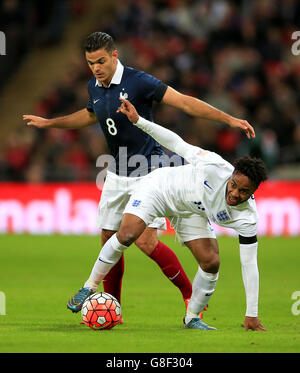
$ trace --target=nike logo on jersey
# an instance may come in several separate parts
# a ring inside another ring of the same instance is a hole
[[[93,103],[96,104],[100,99],[101,98],[94,100],[93,99]]]
[[[204,185],[211,189],[212,190],[214,189],[212,188],[211,187],[205,179],[204,184]]]

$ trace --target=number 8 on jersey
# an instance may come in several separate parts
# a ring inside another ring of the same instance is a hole
[[[114,120],[110,118],[108,118],[107,117],[106,122],[108,129],[108,133],[109,131],[110,135],[115,136],[117,133],[117,128],[116,128]]]

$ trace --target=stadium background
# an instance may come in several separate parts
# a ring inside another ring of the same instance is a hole
[[[94,218],[100,194],[94,183],[101,168],[96,166],[97,157],[108,152],[104,138],[98,125],[75,131],[52,129],[46,131],[25,127],[21,114],[28,113],[49,117],[67,114],[85,107],[87,100],[87,85],[90,75],[81,48],[84,37],[95,30],[105,31],[115,36],[122,63],[151,73],[179,91],[199,98],[234,116],[246,119],[255,127],[256,139],[250,141],[240,132],[232,130],[225,125],[187,116],[182,112],[164,105],[155,106],[155,120],[181,135],[188,142],[219,153],[229,161],[245,153],[262,158],[268,166],[270,179],[256,195],[261,220],[259,233],[270,235],[300,235],[300,56],[292,54],[292,33],[300,28],[300,0],[279,1],[268,0],[256,1],[157,0],[95,1],[71,0],[34,1],[3,0],[0,6],[1,29],[6,35],[6,55],[1,56],[0,95],[1,129],[0,154],[0,233],[96,233]],[[216,228],[218,233],[230,234],[230,232]],[[57,206],[57,194],[62,207]]]

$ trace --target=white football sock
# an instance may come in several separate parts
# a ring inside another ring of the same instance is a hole
[[[207,305],[210,298],[214,291],[215,287],[218,277],[218,273],[213,274],[209,273],[203,271],[200,266],[199,266],[192,285],[192,296],[190,301],[188,305],[185,320],[187,324],[192,318],[199,317],[199,314],[204,308]]]
[[[100,283],[113,266],[118,262],[121,257],[122,253],[127,249],[127,246],[122,245],[118,240],[115,233],[105,244],[102,248],[91,272],[89,279],[85,283],[83,287],[88,287],[95,291],[96,291]]]

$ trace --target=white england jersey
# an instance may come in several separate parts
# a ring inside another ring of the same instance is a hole
[[[173,133],[171,139],[169,131],[153,123],[140,118],[137,125],[144,130],[146,125],[147,132],[163,145],[185,158],[190,164],[177,167],[166,167],[154,171],[148,176],[152,181],[150,186],[154,192],[159,194],[167,207],[166,216],[174,216],[187,217],[195,213],[203,216],[207,216],[208,219],[221,226],[234,229],[239,234],[246,237],[256,236],[257,230],[258,215],[253,195],[246,201],[236,206],[229,206],[226,201],[225,197],[227,184],[234,170],[232,165],[217,154],[191,145],[183,141],[180,137]],[[164,131],[166,131],[167,138],[164,138]]]

